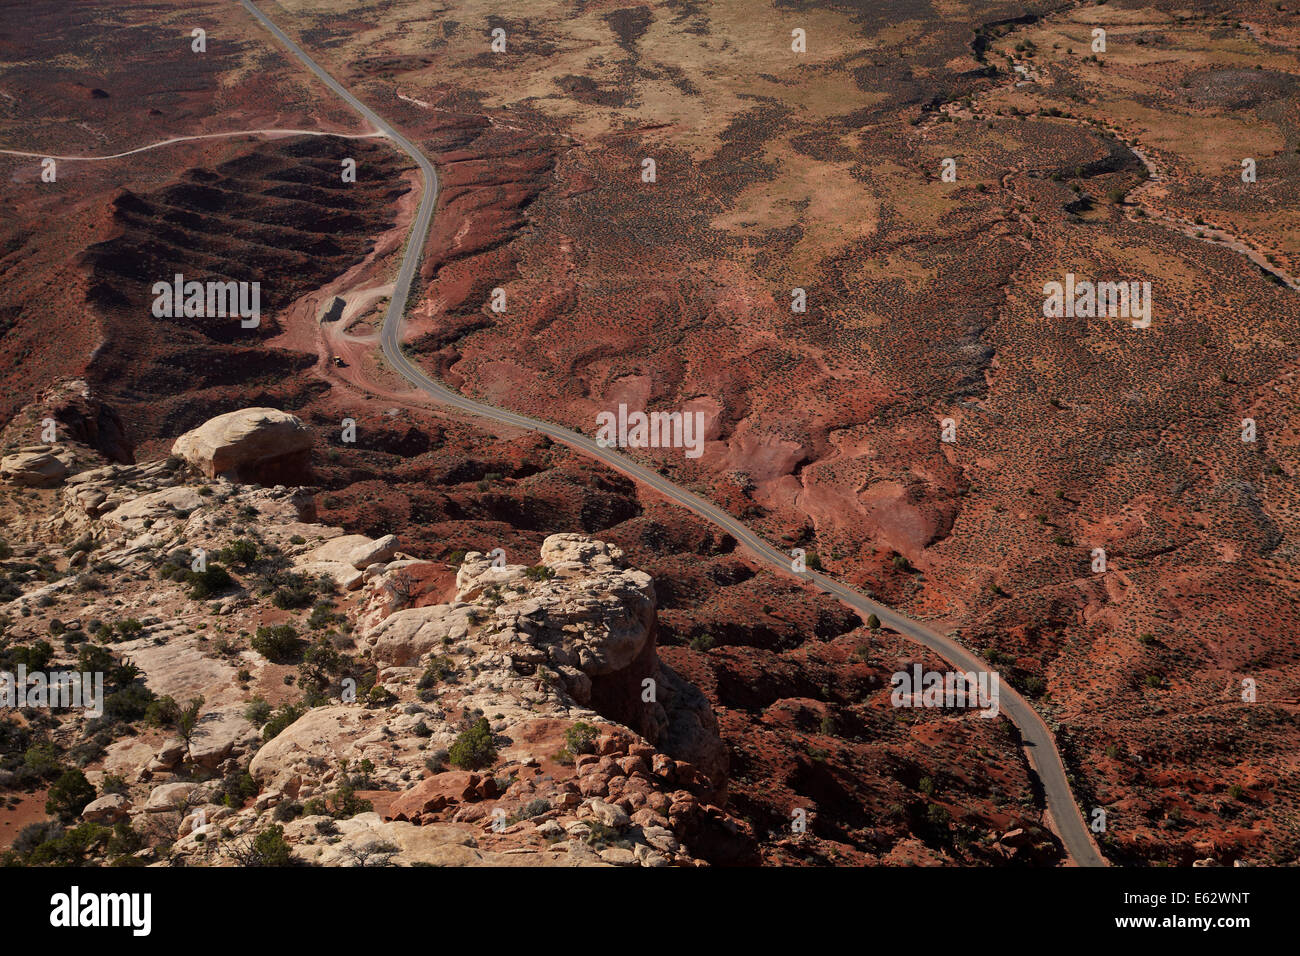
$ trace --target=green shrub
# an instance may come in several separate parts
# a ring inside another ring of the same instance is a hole
[[[28,866],[73,866],[85,864],[90,857],[106,848],[112,836],[111,829],[94,823],[84,823],[73,829],[64,831],[57,836],[39,845],[27,855],[24,861]]]
[[[295,629],[289,623],[280,625],[259,627],[250,642],[252,648],[272,662],[285,663],[292,661],[299,653],[301,642]]]
[[[344,784],[332,795],[330,815],[337,819],[348,819],[362,813],[373,811],[373,805],[370,801],[356,796],[354,789],[350,784]]]
[[[715,644],[715,640],[712,635],[706,634],[701,634],[691,639],[689,645],[691,649],[700,652],[705,652],[712,648]]]
[[[455,665],[451,658],[444,656],[434,656],[429,662],[417,683],[417,690],[428,690],[455,673]]]
[[[46,641],[38,640],[29,646],[18,646],[11,649],[10,654],[11,659],[15,665],[22,664],[30,672],[45,670],[53,656],[53,646]]]
[[[65,771],[49,789],[45,806],[45,813],[69,822],[79,815],[86,806],[96,798],[96,792],[81,770],[73,768]]]
[[[299,705],[285,703],[274,712],[263,727],[261,732],[264,742],[272,739],[300,717],[304,711]]]
[[[233,808],[242,807],[246,800],[257,795],[259,791],[258,785],[247,770],[234,770],[227,774],[223,779],[214,797],[214,801]]]
[[[189,586],[188,596],[194,600],[206,600],[234,586],[234,581],[226,570],[219,564],[209,563],[204,571],[196,571],[187,568],[174,575],[173,579],[181,581]]]
[[[271,867],[279,867],[288,866],[292,859],[289,847],[283,836],[283,828],[277,824],[262,831],[254,839],[252,847],[253,859],[248,865]]]
[[[229,564],[247,568],[255,564],[258,558],[258,549],[256,543],[246,538],[240,538],[232,542],[219,552],[220,559]]]
[[[451,764],[465,770],[475,770],[490,766],[496,761],[497,755],[489,723],[486,718],[479,718],[471,727],[460,734],[450,748],[448,755]]]
[[[317,588],[305,575],[297,574],[285,575],[282,581],[274,590],[271,595],[272,603],[280,609],[289,610],[301,609],[312,605],[317,595]]]
[[[594,752],[597,735],[597,731],[594,726],[584,721],[578,721],[565,730],[566,748],[574,755],[588,754]]]
[[[180,716],[180,707],[169,694],[155,699],[148,704],[144,717],[147,724],[157,727],[169,727],[174,725]]]
[[[143,684],[128,683],[119,690],[107,696],[104,705],[105,714],[115,720],[129,723],[147,717],[150,706],[155,702],[155,694]]]
[[[63,769],[58,750],[52,743],[35,743],[26,749],[23,758],[24,768],[32,774],[43,779],[52,779]]]
[[[260,696],[249,703],[244,712],[246,719],[256,727],[261,727],[270,719],[272,712],[271,705]]]
[[[550,801],[544,798],[535,798],[522,806],[518,812],[518,819],[531,819],[541,815],[547,812],[551,809]]]

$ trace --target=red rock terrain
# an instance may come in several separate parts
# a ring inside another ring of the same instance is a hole
[[[1282,268],[1293,263],[1294,17],[1267,4],[1189,14],[1160,3],[1041,9],[844,5],[679,4],[634,8],[529,3],[506,17],[476,2],[445,18],[413,4],[285,11],[306,46],[428,151],[443,190],[408,337],[422,365],[470,395],[591,432],[597,412],[618,406],[704,411],[709,441],[698,462],[668,451],[645,457],[785,546],[807,548],[835,575],[955,632],[1038,704],[1057,732],[1082,805],[1108,808],[1107,853],[1118,862],[1295,861],[1296,549],[1295,293],[1204,230],[1219,225]],[[175,435],[214,413],[262,403],[296,411],[314,432],[322,520],[371,535],[398,531],[428,554],[533,550],[554,530],[590,532],[617,544],[660,585],[662,657],[708,695],[730,752],[729,808],[752,828],[765,860],[787,862],[1053,861],[1032,782],[1004,722],[889,708],[887,677],[918,652],[745,561],[731,541],[562,448],[428,412],[382,366],[361,364],[375,342],[373,320],[343,334],[314,323],[330,295],[373,290],[390,278],[414,198],[404,163],[380,144],[348,143],[380,176],[328,195],[332,229],[311,231],[339,140],[230,141],[143,154],[124,171],[90,163],[38,192],[36,161],[1,157],[0,338],[10,415],[59,375],[84,375],[118,411],[140,451],[164,455]],[[225,5],[204,9],[241,39],[161,93],[138,79],[168,31],[128,21],[119,64],[93,60],[97,73],[5,68],[3,89],[48,88],[40,140],[27,98],[0,125],[8,145],[95,153],[227,122],[214,85],[250,125],[354,127]],[[165,275],[175,260],[233,277],[271,272],[285,280],[262,336],[246,339],[154,319],[124,300],[149,255]],[[1153,281],[1156,319],[1146,331],[1121,321],[1042,318],[1042,284],[1066,273]],[[54,5],[37,5],[28,32],[4,37],[28,65],[50,42]],[[1237,151],[1261,158],[1260,191],[1239,189]],[[1113,37],[1103,64],[1084,57],[1094,23]],[[790,842],[791,810],[807,806],[815,839]],[[1128,142],[1155,158],[1163,180],[1149,189]],[[805,25],[813,42],[803,60],[788,54],[789,28]],[[494,24],[511,36],[505,60],[485,51]],[[957,157],[958,182],[940,181],[940,161]],[[357,443],[340,442],[342,419],[358,421]],[[639,181],[643,158],[657,159],[657,182]],[[807,312],[789,311],[793,287],[806,289]],[[1255,444],[1239,440],[1245,417],[1260,424]],[[254,83],[247,66],[261,56],[274,65]],[[1260,687],[1255,704],[1240,700],[1245,677]],[[487,307],[494,288],[506,290],[506,312]],[[1107,572],[1092,572],[1095,547],[1107,550]],[[951,417],[957,442],[938,440]]]

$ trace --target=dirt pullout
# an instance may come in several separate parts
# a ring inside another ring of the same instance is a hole
[[[88,373],[106,395],[122,406],[136,433],[147,438],[200,423],[215,411],[272,401],[296,406],[325,386],[309,376],[316,357],[269,346],[268,341],[282,330],[280,315],[294,302],[369,257],[377,237],[392,227],[397,201],[407,189],[398,155],[380,145],[333,138],[304,137],[264,142],[216,166],[191,169],[168,187],[142,194],[123,192],[112,201],[113,238],[90,246],[84,261],[91,278],[87,303],[102,315],[105,338]],[[188,281],[258,283],[262,314],[257,328],[243,328],[239,317],[157,317],[152,310],[154,282],[170,283],[178,273]],[[342,160],[355,159],[361,172],[354,184],[341,181]],[[151,397],[147,404],[130,400],[143,394]]]

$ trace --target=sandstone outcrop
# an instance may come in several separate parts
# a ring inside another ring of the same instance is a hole
[[[30,446],[0,459],[0,477],[11,484],[27,487],[47,488],[59,485],[68,474],[73,462],[72,456],[58,446]]]
[[[206,477],[224,476],[240,482],[268,484],[301,484],[309,480],[311,436],[298,417],[271,408],[248,408],[215,417],[177,438],[171,453],[188,462]]]
[[[309,489],[241,483],[238,476],[284,456],[272,441],[208,440],[262,427],[223,415],[176,442],[178,454],[164,461],[72,467],[41,531],[73,573],[21,587],[4,610],[38,633],[81,631],[82,645],[134,666],[120,680],[138,684],[143,694],[198,704],[197,724],[184,734],[171,722],[160,733],[145,724],[108,739],[86,775],[97,788],[113,776],[115,787],[86,806],[85,820],[108,825],[124,821],[164,840],[177,861],[226,865],[238,859],[239,847],[273,823],[282,823],[295,857],[326,865],[416,864],[469,865],[696,865],[690,847],[723,840],[749,847],[748,830],[724,811],[726,760],[711,710],[701,693],[657,660],[655,586],[650,576],[628,566],[619,548],[580,535],[554,534],[542,543],[537,564],[503,564],[473,552],[456,569],[402,553],[397,536],[371,537],[316,523]],[[298,648],[282,654],[256,642],[269,625],[294,635]],[[224,573],[201,589],[198,554]],[[272,710],[288,715],[270,727]],[[322,650],[310,666],[304,651]]]

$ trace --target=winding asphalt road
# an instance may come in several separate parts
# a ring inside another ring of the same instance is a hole
[[[789,554],[779,551],[725,511],[644,466],[582,434],[552,424],[472,400],[440,384],[410,362],[400,347],[400,332],[412,283],[431,226],[438,195],[437,172],[425,154],[338,82],[248,0],[238,2],[319,79],[418,163],[426,185],[384,320],[380,341],[385,358],[405,379],[437,401],[488,420],[544,434],[627,475],[724,530],[758,558],[783,573],[799,577],[841,600],[864,616],[875,614],[882,624],[922,644],[964,671],[982,671],[987,665],[954,640],[817,572],[794,572]],[[1079,866],[1106,866],[1075,801],[1051,732],[1031,705],[1004,682],[1000,682],[1000,708],[1019,729],[1029,760],[1043,785],[1049,816],[1070,857]]]

